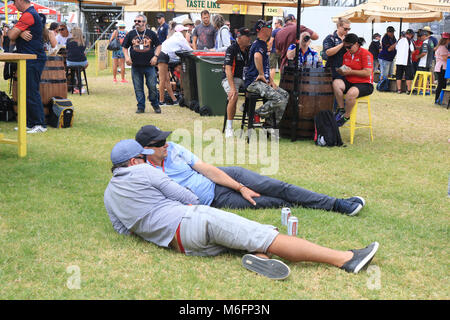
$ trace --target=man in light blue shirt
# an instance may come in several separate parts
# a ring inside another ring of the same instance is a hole
[[[348,251],[342,251],[325,248],[298,237],[279,234],[274,226],[260,224],[231,213],[206,206],[194,204],[199,200],[190,191],[174,182],[165,174],[146,163],[146,157],[155,154],[153,150],[145,149],[135,140],[128,139],[118,142],[112,150],[111,155],[113,177],[105,190],[104,203],[114,229],[121,234],[128,235],[132,232],[147,241],[163,247],[170,247],[186,255],[213,256],[231,249],[251,252],[243,256],[242,263],[245,268],[270,278],[279,280],[287,278],[290,273],[289,267],[279,260],[268,258],[267,254],[274,254],[293,262],[306,261],[326,263],[340,268],[348,272],[357,273],[371,261],[380,244],[374,242],[364,249]]]
[[[246,208],[280,208],[286,206],[300,206],[337,212],[352,216],[356,215],[362,208],[366,202],[360,197],[354,197],[347,199],[339,199],[307,190],[291,184],[264,176],[240,167],[216,167],[204,162],[185,148],[175,143],[165,141],[172,132],[165,132],[152,125],[142,126],[136,135],[136,139],[144,148],[153,150],[154,154],[147,156],[148,163],[164,172],[171,178],[182,186],[187,188],[197,195],[201,204],[221,208],[241,209]]]

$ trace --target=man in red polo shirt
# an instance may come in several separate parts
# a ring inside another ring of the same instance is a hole
[[[276,48],[276,52],[280,55],[281,59],[281,68],[288,64],[287,53],[288,49],[291,44],[295,44],[296,40],[296,33],[297,35],[296,27],[297,23],[294,15],[289,13],[285,20],[285,25],[276,35],[276,40],[275,44]],[[300,27],[300,34],[306,31],[310,34],[310,38],[313,40],[318,40],[319,36],[316,32],[302,25]]]
[[[333,80],[333,89],[338,105],[336,119],[338,126],[342,126],[350,118],[350,114],[355,104],[357,98],[372,94],[373,90],[373,55],[367,50],[361,47],[365,42],[364,38],[360,38],[355,34],[348,34],[344,39],[344,46],[347,51],[343,58],[343,66],[336,70],[346,78]],[[345,109],[344,106],[344,94],[346,95],[345,100]]]

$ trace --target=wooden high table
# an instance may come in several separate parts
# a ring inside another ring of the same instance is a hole
[[[19,157],[25,157],[27,153],[26,140],[26,60],[37,59],[37,55],[32,54],[4,53],[0,53],[0,61],[9,62],[17,62],[17,79],[18,85],[17,89],[18,125],[18,140],[5,139],[3,134],[0,134],[0,143],[9,144],[18,144],[18,153]]]

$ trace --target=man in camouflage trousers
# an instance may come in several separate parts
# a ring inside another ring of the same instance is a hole
[[[255,30],[257,34],[257,40],[254,41],[250,49],[249,56],[249,64],[245,71],[245,85],[248,92],[256,93],[268,101],[254,112],[262,118],[266,118],[266,124],[270,120],[270,116],[274,111],[277,124],[281,121],[283,115],[290,95],[284,90],[276,85],[270,75],[270,70],[269,57],[267,53],[267,41],[271,35],[272,28],[270,21],[258,20],[255,26]]]

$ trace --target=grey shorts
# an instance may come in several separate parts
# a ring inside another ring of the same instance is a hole
[[[180,224],[180,238],[186,255],[201,256],[214,256],[230,250],[241,250],[249,252],[256,252],[265,253],[276,237],[279,233],[274,226],[261,224],[247,219],[232,213],[207,206],[200,205],[191,206],[189,211],[183,218]]]
[[[234,79],[234,83],[235,87],[238,91],[238,93],[240,88],[244,88],[244,81],[243,79],[237,78],[236,77],[232,79]],[[230,86],[228,81],[226,78],[222,80],[222,86],[227,94],[228,94],[230,90]]]

